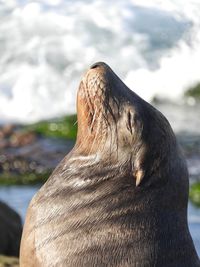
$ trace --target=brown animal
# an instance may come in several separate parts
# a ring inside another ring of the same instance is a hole
[[[28,267],[121,267],[196,267],[200,265],[188,228],[187,217],[188,189],[188,174],[185,162],[178,147],[174,134],[166,118],[157,110],[129,89],[106,64],[101,62],[93,65],[84,76],[80,84],[77,101],[78,125],[78,132],[77,141],[73,149],[58,166],[49,179],[32,200],[28,210],[21,246],[21,252],[20,267]]]

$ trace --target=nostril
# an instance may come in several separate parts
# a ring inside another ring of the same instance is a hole
[[[91,65],[90,69],[93,69],[101,66],[105,66],[107,65],[103,62],[98,62],[94,63],[93,65]]]
[[[90,69],[93,69],[98,67],[99,66],[98,63],[94,63],[96,64],[91,65]]]

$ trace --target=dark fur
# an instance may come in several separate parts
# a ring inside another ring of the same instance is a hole
[[[19,251],[20,243],[22,232],[22,224],[20,216],[10,207],[6,204],[0,201],[0,254],[10,256],[14,256],[18,257],[19,255]]]
[[[21,251],[21,267],[47,267],[51,266],[90,267],[95,266],[122,267],[196,267],[200,265],[188,228],[187,219],[188,187],[188,172],[170,125],[163,115],[127,88],[105,63],[98,63],[86,75],[86,82],[82,80],[78,94],[83,96],[80,100],[78,97],[78,107],[82,105],[78,117],[79,128],[77,142],[74,148],[59,165],[47,182],[36,195],[30,204],[23,236]],[[104,85],[101,96],[92,98],[93,88],[100,88],[102,80]],[[96,84],[89,87],[90,79]],[[95,108],[95,99],[99,102]]]

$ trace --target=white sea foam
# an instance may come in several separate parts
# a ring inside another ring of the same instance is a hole
[[[0,121],[18,121],[29,122],[50,117],[58,116],[62,114],[75,112],[75,95],[82,73],[87,69],[89,65],[99,60],[107,62],[125,81],[131,88],[147,100],[151,100],[155,96],[173,99],[180,98],[186,88],[200,80],[199,70],[200,66],[200,2],[196,0],[177,0],[173,1],[155,0],[129,0],[125,1],[119,0],[81,0],[77,1],[51,0],[36,1],[16,0],[5,0],[0,2]]]

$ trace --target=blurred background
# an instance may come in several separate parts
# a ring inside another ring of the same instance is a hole
[[[17,233],[20,238],[21,228],[20,217],[23,223],[27,207],[30,200],[58,163],[73,146],[76,135],[76,94],[81,77],[90,65],[97,61],[106,61],[129,87],[146,100],[150,102],[165,114],[172,126],[183,149],[188,165],[190,177],[190,198],[188,216],[190,229],[197,251],[200,256],[200,73],[200,0],[139,0],[109,0],[47,0],[39,1],[17,0],[0,0],[0,202],[0,227],[6,231]],[[18,246],[13,251],[13,241],[12,237],[4,238],[6,245],[1,237],[0,254],[17,256]],[[15,217],[16,223],[8,222],[11,214]],[[7,260],[9,259],[0,255],[0,263]],[[17,260],[12,258],[13,266],[17,266]]]

